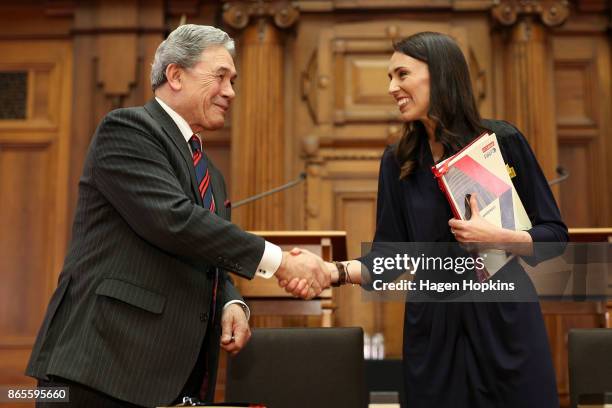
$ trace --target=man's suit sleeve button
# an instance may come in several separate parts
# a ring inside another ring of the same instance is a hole
[[[200,321],[202,322],[206,322],[208,318],[208,315],[207,314],[202,312],[201,314],[200,312]]]

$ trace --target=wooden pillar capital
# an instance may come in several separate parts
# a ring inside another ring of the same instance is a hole
[[[245,47],[258,46],[256,45],[269,46],[282,45],[282,34],[276,27],[264,19],[259,19],[256,24],[252,24],[245,28],[242,33],[241,42]]]
[[[241,1],[227,1],[223,7],[223,21],[236,30],[240,30],[246,28],[252,20],[259,21],[266,20],[271,22],[276,28],[283,29],[289,28],[295,24],[299,17],[299,9],[292,2],[284,0],[245,0]]]
[[[550,27],[561,25],[566,21],[569,15],[569,4],[567,0],[495,0],[495,6],[492,10],[492,15],[497,22],[504,26],[514,26],[521,17],[530,17],[528,18],[538,17],[545,26]]]
[[[522,43],[543,43],[547,41],[547,35],[545,26],[535,21],[534,16],[525,16],[516,24],[511,27],[510,41],[515,44]]]
[[[566,0],[499,0],[492,12],[494,18],[508,29],[504,51],[505,117],[516,125],[525,135],[529,141],[547,178],[554,178],[557,164],[557,143],[554,99],[553,74],[548,27],[561,24],[566,20],[569,13]]]

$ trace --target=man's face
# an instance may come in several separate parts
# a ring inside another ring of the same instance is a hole
[[[226,114],[235,95],[233,88],[233,82],[236,77],[236,71],[232,57],[223,46],[215,46],[206,49],[202,54],[199,62],[191,68],[184,68],[181,77],[180,113],[196,133],[202,130],[215,130],[223,127]]]

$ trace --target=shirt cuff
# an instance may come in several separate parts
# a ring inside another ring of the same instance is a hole
[[[247,305],[243,301],[239,300],[233,300],[228,302],[224,305],[223,310],[224,310],[229,306],[233,304],[237,304],[242,307],[247,319],[248,322],[250,318],[250,310]]]
[[[257,269],[256,273],[257,275],[267,279],[271,278],[276,272],[280,266],[282,261],[282,251],[280,247],[265,240],[265,246],[264,253]]]

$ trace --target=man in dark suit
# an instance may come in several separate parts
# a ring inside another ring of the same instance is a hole
[[[40,386],[70,386],[70,406],[130,407],[169,404],[188,397],[209,401],[213,399],[219,345],[232,354],[237,353],[249,339],[248,309],[227,275],[231,272],[250,279],[256,274],[285,280],[297,277],[307,280],[310,290],[307,297],[313,297],[330,284],[321,260],[311,255],[289,256],[276,246],[242,230],[230,222],[230,209],[224,205],[227,195],[223,177],[206,155],[206,132],[223,126],[226,113],[235,95],[232,86],[236,73],[232,57],[233,41],[223,31],[207,26],[185,25],[173,31],[157,50],[151,76],[155,97],[143,107],[114,110],[99,125],[90,147],[79,186],[79,195],[71,243],[59,281],[37,338],[26,373],[38,379]]]

